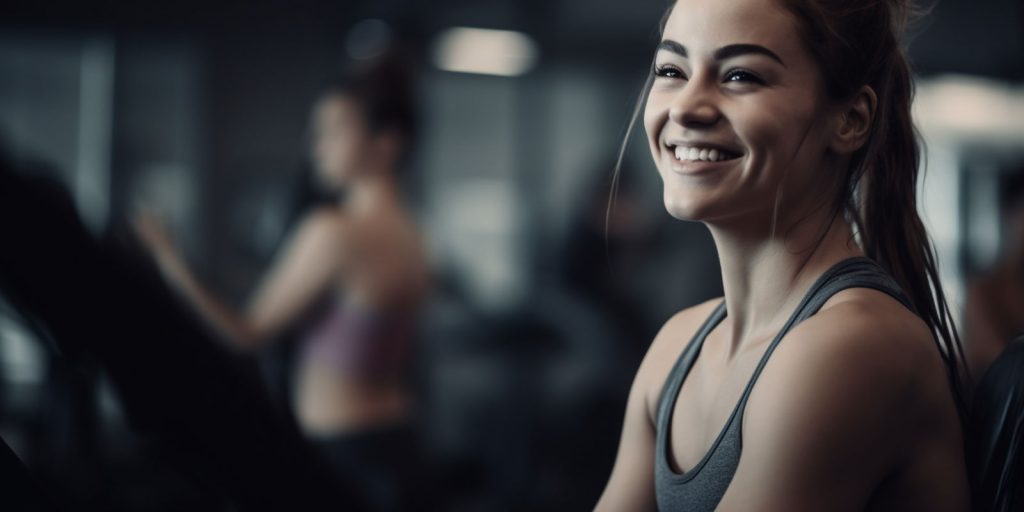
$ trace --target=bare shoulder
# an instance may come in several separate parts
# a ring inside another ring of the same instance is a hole
[[[665,322],[652,342],[648,350],[648,358],[652,356],[669,355],[664,352],[678,352],[682,350],[689,339],[720,303],[723,299],[718,297],[684,309],[676,313]]]
[[[326,206],[311,210],[301,221],[295,234],[295,239],[309,242],[305,245],[324,247],[335,246],[350,238],[354,232],[351,219],[345,215],[337,208]]]
[[[793,329],[779,348],[778,355],[783,358],[801,359],[808,365],[837,363],[873,379],[880,379],[883,384],[908,385],[920,379],[943,377],[943,367],[938,349],[930,330],[923,320],[889,295],[875,290],[858,288],[846,290],[837,294],[825,304],[819,312]]]
[[[660,392],[674,364],[696,332],[723,299],[719,297],[682,310],[668,319],[653,340],[638,371],[637,380],[642,382],[646,391],[645,398],[649,415],[653,418]]]
[[[770,360],[751,398],[748,421],[808,425],[838,424],[869,437],[874,433],[879,451],[886,445],[895,453],[912,438],[916,425],[947,415],[952,398],[940,352],[927,325],[913,313],[884,293],[867,289],[852,289],[837,294],[814,316],[795,327],[780,344]]]
[[[853,289],[838,293],[819,313],[790,330],[771,356],[750,395],[743,418],[743,455],[732,486],[722,503],[772,502],[764,509],[831,509],[839,502],[849,504],[849,509],[864,509],[872,498],[901,503],[895,509],[930,510],[962,509],[966,496],[959,423],[941,355],[926,324],[892,297],[873,290]],[[802,506],[792,506],[795,498],[799,498]]]
[[[338,230],[342,230],[351,224],[349,217],[342,213],[338,208],[331,206],[321,206],[310,211],[304,217],[300,225],[302,229],[324,230],[325,231],[329,229]]]

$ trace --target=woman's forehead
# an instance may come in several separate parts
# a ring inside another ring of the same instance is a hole
[[[777,53],[789,53],[800,49],[799,31],[795,17],[778,2],[771,0],[678,0],[674,6],[666,22],[663,39],[677,42],[684,46],[691,54],[708,53],[725,46],[737,44],[754,44],[766,47]]]

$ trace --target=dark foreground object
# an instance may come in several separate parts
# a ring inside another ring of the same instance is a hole
[[[367,510],[358,488],[338,483],[290,422],[280,415],[264,392],[259,376],[222,347],[162,283],[155,269],[111,244],[100,244],[82,227],[68,194],[52,180],[18,174],[9,162],[0,159],[0,294],[35,327],[49,338],[64,358],[91,361],[104,369],[116,388],[132,426],[165,446],[179,468],[212,487],[231,510]],[[52,506],[5,444],[0,463],[0,508],[7,510],[52,510]]]
[[[1024,510],[1024,429],[1024,336],[1019,335],[990,367],[977,388],[972,417],[972,424],[969,474],[974,480],[974,510],[980,512],[993,511],[1004,512]]]

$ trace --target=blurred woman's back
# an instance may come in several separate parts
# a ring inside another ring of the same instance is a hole
[[[237,313],[212,296],[193,274],[167,234],[150,218],[137,222],[139,234],[148,243],[164,273],[204,318],[239,348],[251,349],[276,339],[287,328],[298,335],[301,353],[297,367],[294,406],[299,425],[346,480],[357,482],[375,496],[381,509],[401,509],[402,473],[415,459],[407,381],[418,312],[428,287],[429,273],[424,247],[416,225],[402,201],[400,174],[415,135],[415,110],[411,81],[400,59],[387,56],[334,82],[320,97],[313,108],[311,156],[316,184],[315,205],[304,212],[244,313]]]

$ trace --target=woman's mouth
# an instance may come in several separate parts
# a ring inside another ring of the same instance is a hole
[[[680,145],[670,146],[674,153],[676,160],[682,162],[693,162],[697,161],[710,162],[718,162],[732,160],[740,157],[742,154],[718,147],[696,144]]]

